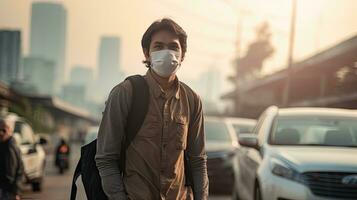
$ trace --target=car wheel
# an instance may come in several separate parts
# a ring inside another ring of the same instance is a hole
[[[232,198],[232,200],[240,200],[238,193],[239,192],[235,189],[233,189]]]
[[[35,192],[40,192],[42,189],[42,185],[41,181],[36,181],[38,182],[33,182],[32,185],[32,191]]]
[[[254,200],[262,200],[262,197],[260,188],[258,183],[257,183],[254,190]]]

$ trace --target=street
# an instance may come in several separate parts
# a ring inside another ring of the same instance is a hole
[[[190,183],[196,194],[203,193],[197,186],[210,186],[208,200],[255,199],[290,199],[311,200],[322,199],[357,200],[357,22],[357,0],[318,0],[276,0],[272,1],[250,0],[201,1],[182,0],[139,1],[51,0],[0,0],[0,200],[16,197],[25,200],[69,200],[73,176],[81,154],[81,146],[98,138],[98,167],[105,180],[106,192],[112,185],[115,194],[119,187],[113,183],[121,181],[110,168],[112,160],[115,169],[124,162],[129,166],[119,166],[122,172],[127,172],[124,177],[126,191],[137,200],[152,198],[148,191],[170,198],[187,195],[175,194],[187,188],[183,182]],[[92,156],[90,165],[84,161],[81,165],[86,172],[83,177],[84,182],[96,189],[100,179]],[[77,200],[87,199],[81,176],[77,181]],[[89,196],[99,196],[97,190],[85,188]],[[117,164],[118,153],[127,157]],[[145,195],[132,195],[140,191]]]
[[[48,155],[46,162],[46,173],[45,178],[43,184],[43,188],[41,192],[32,192],[29,184],[24,189],[24,193],[22,197],[23,200],[49,200],[47,199],[56,200],[65,200],[69,199],[72,180],[74,170],[79,158],[80,152],[80,146],[76,144],[72,145],[71,165],[70,169],[62,175],[58,174],[58,169],[54,167],[53,155]],[[85,200],[86,198],[81,182],[80,177],[77,183],[78,190],[77,195],[77,200]],[[230,198],[226,196],[212,196],[208,199],[213,200],[229,200]]]

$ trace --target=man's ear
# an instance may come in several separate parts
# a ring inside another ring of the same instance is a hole
[[[149,50],[145,48],[141,49],[143,50],[143,53],[147,62],[148,61],[150,60]]]
[[[182,54],[181,58],[181,62],[183,62],[185,58],[185,54]]]

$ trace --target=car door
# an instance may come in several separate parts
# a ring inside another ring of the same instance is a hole
[[[239,190],[238,192],[241,198],[244,199],[253,199],[252,195],[254,190],[254,186],[255,182],[256,172],[259,166],[260,160],[261,160],[259,151],[255,149],[246,147],[241,147],[239,151],[238,157],[239,173],[239,178],[238,176],[239,181],[238,186]],[[255,128],[254,129],[253,134],[258,134],[261,127],[264,122],[267,113],[263,113],[259,119],[257,124]]]
[[[17,121],[15,124],[15,134],[19,134],[20,138],[20,142],[19,146],[22,153],[22,159],[24,164],[24,168],[26,176],[31,176],[31,174],[35,173],[37,168],[37,157],[38,152],[36,146],[36,144],[33,131],[31,127],[25,122],[21,121]]]

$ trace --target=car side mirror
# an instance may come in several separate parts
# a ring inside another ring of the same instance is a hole
[[[42,137],[40,137],[38,143],[41,145],[46,145],[48,143],[47,139],[46,139]]]
[[[34,145],[29,148],[27,152],[28,155],[33,154],[37,152],[36,145],[35,143]]]
[[[255,134],[247,133],[249,134],[245,133],[241,133],[243,134],[239,134],[239,138],[238,140],[240,145],[246,147],[253,148],[259,150],[259,146],[257,136]]]

